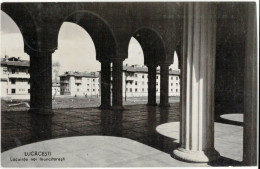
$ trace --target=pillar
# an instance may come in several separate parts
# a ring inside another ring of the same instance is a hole
[[[52,114],[52,59],[52,55],[53,51],[34,51],[29,53],[30,57],[30,109],[29,111],[34,113],[41,114]]]
[[[161,64],[160,67],[160,107],[168,107],[170,106],[169,101],[169,64]]]
[[[244,127],[243,150],[243,163],[248,166],[257,166],[257,149],[258,151],[257,144],[257,123],[259,108],[256,103],[258,103],[257,98],[259,98],[257,85],[259,81],[257,79],[257,63],[259,63],[257,57],[257,32],[256,7],[256,3],[248,3],[248,14],[246,39],[245,48],[245,60],[244,95]]]
[[[110,64],[110,60],[103,60],[105,61],[101,61],[101,104],[100,108],[103,109],[109,109],[111,106],[111,95],[110,91],[111,73]]]
[[[207,162],[216,160],[219,156],[219,154],[214,147],[214,96],[215,66],[216,18],[216,10],[215,3],[186,3],[184,9],[184,35],[183,40],[182,83],[183,87],[182,94],[182,106],[180,141],[181,146],[173,151],[174,157],[185,161],[194,162]]]
[[[112,108],[118,110],[123,109],[122,100],[123,99],[122,92],[122,77],[123,63],[123,59],[121,58],[115,58],[111,61],[113,62],[113,67],[112,74],[113,78],[112,83],[113,83],[112,90]]]
[[[148,68],[148,101],[147,105],[150,106],[154,106],[158,105],[156,103],[156,67],[158,66],[154,65],[149,65],[147,66]]]

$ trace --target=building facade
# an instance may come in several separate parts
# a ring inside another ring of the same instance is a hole
[[[64,74],[60,76],[60,93],[61,95],[80,96],[99,96],[99,73],[97,72],[89,72],[91,73],[85,72],[65,72]]]
[[[30,71],[29,67],[30,63],[26,60],[22,60],[18,57],[19,58],[13,57],[8,57],[7,55],[3,58],[1,58],[1,98],[12,99],[30,99],[30,76],[29,71]]]
[[[129,66],[125,65],[127,66],[123,66],[123,96],[130,97],[137,97],[148,96],[148,68],[145,66],[141,66],[135,65]],[[180,73],[178,70],[174,70],[170,69],[169,72],[169,82],[168,80],[169,86],[169,96],[180,96]],[[161,70],[157,69],[156,74],[156,96],[160,96],[160,87],[161,83],[160,78],[160,71]]]

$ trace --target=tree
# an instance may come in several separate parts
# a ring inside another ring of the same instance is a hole
[[[59,62],[53,62],[52,67],[52,76],[54,80],[57,80],[58,76],[59,76],[60,64]]]

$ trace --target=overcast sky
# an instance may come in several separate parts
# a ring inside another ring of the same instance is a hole
[[[84,29],[77,25],[72,23],[65,22],[62,26],[59,33],[58,42],[58,48],[53,55],[53,62],[58,61],[61,65],[60,69],[60,73],[63,73],[65,71],[100,71],[100,64],[95,58],[96,56],[94,44],[90,36]],[[7,15],[1,11],[1,57],[4,57],[5,53],[10,56],[19,57],[26,60],[29,60],[29,56],[24,52],[24,48],[23,39],[19,29],[12,19]],[[128,59],[124,60],[124,65],[126,64],[131,65],[135,64],[142,65],[144,64],[144,59],[142,49],[140,45],[136,39],[132,38],[129,44],[128,55]],[[169,67],[176,69],[178,68],[178,59],[175,53],[174,59],[175,63]]]

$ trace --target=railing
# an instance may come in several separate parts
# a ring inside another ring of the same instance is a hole
[[[29,79],[30,78],[30,74],[9,74],[9,78],[20,78]]]

